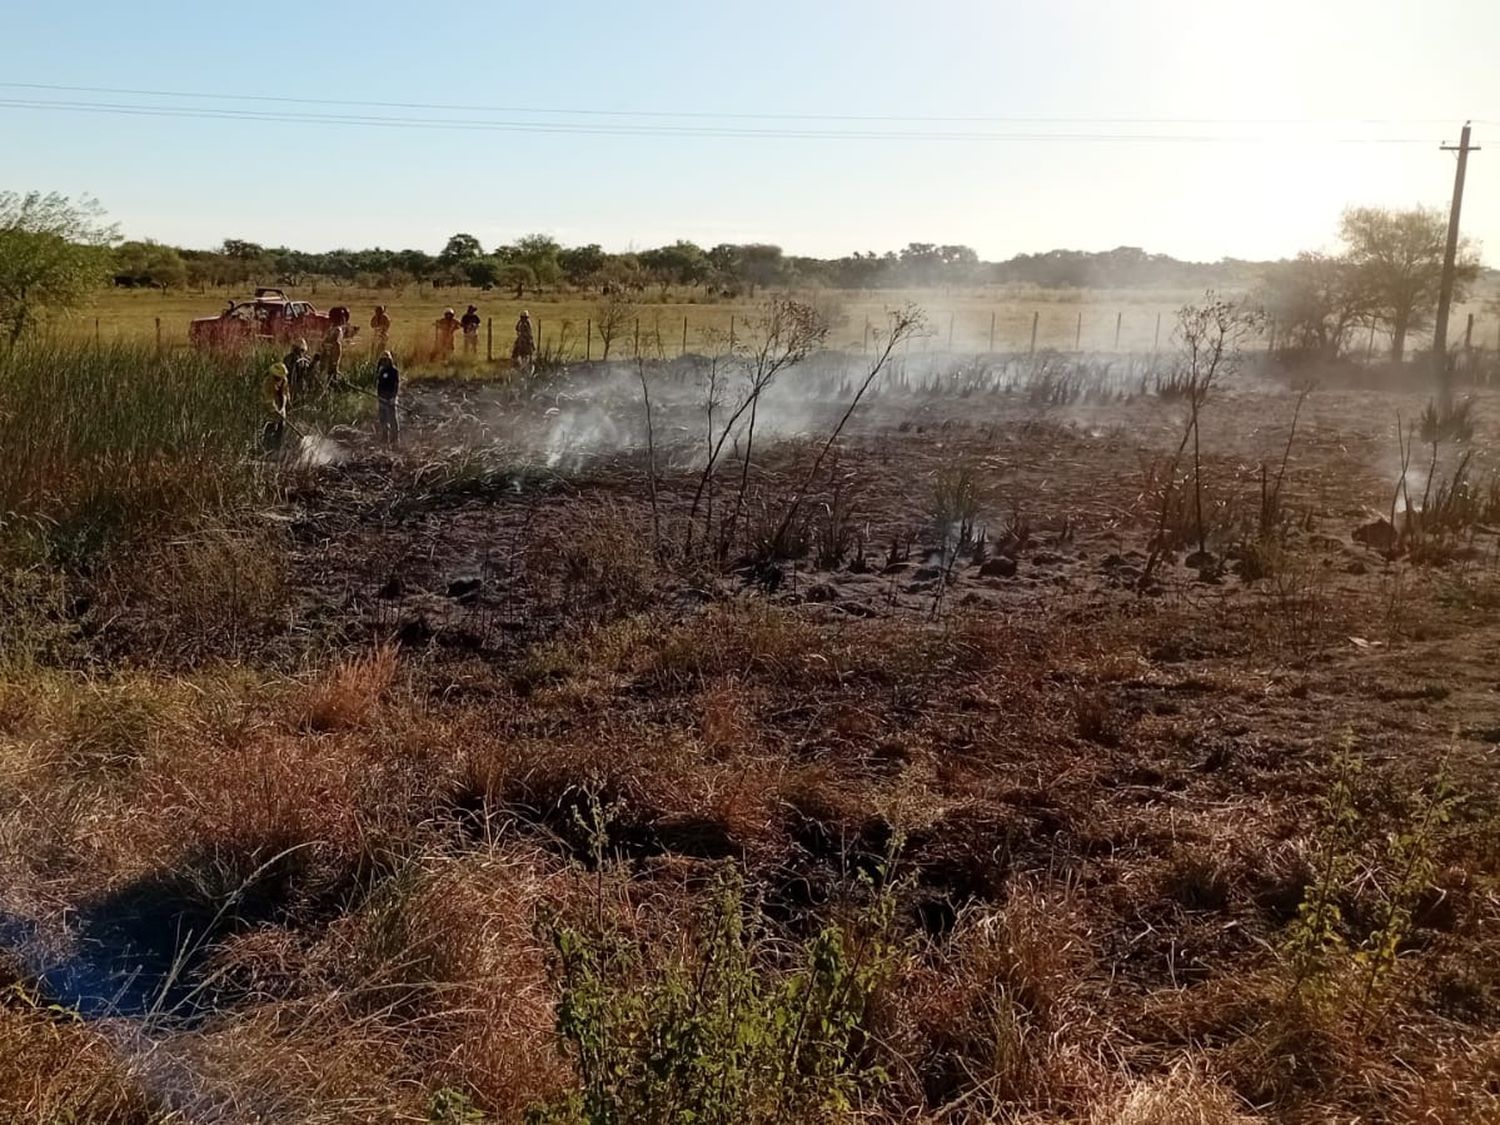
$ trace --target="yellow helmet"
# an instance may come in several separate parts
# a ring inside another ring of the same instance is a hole
[[[270,375],[285,378],[289,374],[287,366],[283,362],[277,361],[270,366]]]

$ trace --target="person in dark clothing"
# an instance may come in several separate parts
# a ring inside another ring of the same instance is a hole
[[[515,339],[512,350],[512,359],[518,368],[530,370],[535,350],[533,327],[528,311],[523,311],[515,325]]]
[[[390,351],[385,351],[380,355],[376,371],[376,392],[378,400],[377,434],[383,443],[392,446],[399,444],[399,422],[397,402],[399,393],[400,375]]]
[[[477,353],[477,348],[479,331],[482,321],[476,306],[470,305],[460,322],[462,329],[464,351],[467,355]]]
[[[314,362],[304,339],[298,339],[283,361],[287,369],[293,390],[301,394],[309,389]]]

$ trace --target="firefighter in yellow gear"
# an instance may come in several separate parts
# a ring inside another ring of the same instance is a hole
[[[288,369],[285,363],[277,362],[271,365],[266,375],[263,388],[266,399],[274,415],[273,419],[266,423],[262,431],[262,443],[268,451],[279,448],[282,442],[292,396],[292,392]]]

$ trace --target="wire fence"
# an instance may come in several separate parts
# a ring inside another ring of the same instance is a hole
[[[903,344],[905,352],[954,355],[1023,354],[1159,355],[1175,351],[1175,314],[1164,310],[1046,307],[1022,310],[1013,305],[1002,308],[930,313],[926,331]],[[591,316],[532,316],[535,356],[558,362],[583,362],[606,359],[669,359],[692,354],[721,354],[749,343],[757,334],[756,316],[701,307],[690,314],[665,314],[648,306],[603,325]],[[512,358],[516,337],[509,318],[486,317],[477,334],[453,336],[451,346],[440,331],[394,324],[383,340],[367,328],[356,331],[345,345],[345,355],[356,361],[386,346],[405,364],[503,364]],[[1448,343],[1456,364],[1478,364],[1500,355],[1500,318],[1461,312],[1450,320]],[[144,327],[159,348],[192,347],[183,321],[154,316],[146,327],[140,318],[99,315],[80,325],[99,342],[141,337]],[[838,318],[826,341],[830,350],[866,354],[880,346],[884,319],[873,314]],[[1379,363],[1391,357],[1392,333],[1376,324],[1357,328],[1345,338],[1341,358]],[[1269,352],[1295,350],[1282,328],[1269,319],[1245,349]],[[1431,328],[1406,335],[1404,355],[1408,361],[1431,350],[1433,335]],[[268,346],[290,343],[296,330],[262,338]],[[315,352],[320,341],[308,341]]]

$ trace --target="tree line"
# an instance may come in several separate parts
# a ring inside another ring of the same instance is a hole
[[[1253,264],[1232,261],[1210,264],[1190,263],[1127,246],[1100,253],[1061,250],[1017,256],[1005,262],[985,262],[968,246],[913,242],[897,252],[859,251],[836,259],[789,255],[774,243],[720,244],[707,249],[685,239],[651,249],[612,254],[597,244],[566,246],[541,233],[486,250],[472,234],[456,233],[436,255],[422,250],[344,249],[315,253],[230,239],[212,251],[181,249],[150,241],[127,241],[116,250],[114,281],[120,285],[172,288],[262,284],[302,285],[314,280],[372,288],[399,288],[412,284],[513,290],[518,299],[531,292],[561,288],[588,291],[699,290],[710,296],[752,296],[763,288],[797,286],[860,289],[948,288],[992,284],[1028,284],[1046,288],[1227,285],[1253,277]]]
[[[1389,334],[1391,359],[1401,361],[1412,335],[1430,326],[1436,309],[1446,241],[1446,218],[1436,209],[1351,208],[1342,216],[1334,251],[1308,251],[1281,262],[1188,263],[1128,246],[1097,254],[1057,250],[989,264],[968,247],[918,243],[885,254],[858,252],[835,260],[788,255],[772,244],[722,244],[706,250],[687,240],[644,251],[609,253],[596,244],[568,247],[541,233],[487,251],[472,234],[455,233],[438,253],[380,249],[311,253],[229,239],[212,252],[182,249],[151,241],[122,241],[95,201],[52,194],[0,192],[0,331],[13,342],[46,312],[66,312],[107,282],[170,288],[258,283],[301,285],[316,279],[388,289],[414,284],[512,288],[519,298],[529,291],[562,287],[630,297],[652,286],[697,289],[708,295],[736,296],[771,287],[923,288],[1006,283],[1043,287],[1207,287],[1253,293],[1253,302],[1271,318],[1284,354],[1336,361],[1365,333],[1379,328]],[[1481,272],[1476,248],[1465,239],[1458,248],[1455,299],[1463,300]]]

